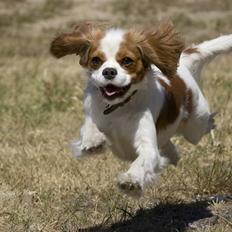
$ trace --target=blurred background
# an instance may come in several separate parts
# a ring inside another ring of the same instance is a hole
[[[93,20],[106,21],[114,25],[129,28],[137,25],[155,26],[161,19],[171,19],[185,40],[186,44],[197,43],[224,34],[232,33],[232,0],[140,0],[0,0],[0,204],[0,231],[77,231],[81,228],[90,228],[84,231],[155,231],[189,231],[196,230],[200,232],[225,231],[232,232],[232,204],[229,200],[225,203],[220,202],[214,203],[207,201],[212,196],[230,196],[232,192],[232,159],[231,155],[232,143],[232,103],[231,99],[232,79],[232,58],[230,54],[218,58],[206,68],[202,84],[205,94],[209,100],[211,108],[219,112],[216,121],[218,128],[213,135],[206,136],[198,146],[191,146],[178,137],[173,140],[181,147],[182,159],[176,168],[170,167],[162,174],[160,182],[148,189],[142,199],[136,200],[129,198],[118,191],[115,182],[117,173],[127,168],[129,164],[122,162],[114,157],[109,150],[92,156],[87,159],[78,160],[72,156],[69,147],[70,141],[79,136],[79,130],[84,118],[82,104],[84,83],[86,78],[75,56],[66,57],[58,61],[49,54],[49,46],[51,41],[58,33],[70,31],[79,20]]]

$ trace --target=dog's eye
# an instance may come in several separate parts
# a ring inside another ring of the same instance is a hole
[[[98,65],[102,64],[102,60],[98,57],[96,57],[98,56],[94,57],[91,59],[91,63],[94,65]]]
[[[131,65],[134,61],[130,58],[128,57],[124,57],[126,58],[123,58],[121,62],[123,66],[124,65],[127,66]]]

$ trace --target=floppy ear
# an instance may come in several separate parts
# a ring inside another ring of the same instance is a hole
[[[153,31],[151,30],[142,32],[143,36],[143,40],[138,43],[138,46],[141,51],[143,57],[145,61],[151,64],[155,64],[163,73],[169,77],[171,77],[176,74],[177,67],[179,62],[180,55],[184,48],[184,44],[180,38],[179,34],[176,32],[172,23],[168,22],[169,23],[164,23],[159,26],[157,30]]]
[[[75,29],[72,33],[68,33],[62,34],[61,35],[57,37],[51,42],[50,51],[55,57],[60,58],[66,55],[73,54],[79,55],[80,57],[80,64],[85,66],[86,64],[87,66],[88,57],[88,53],[90,49],[91,45],[91,41],[89,37],[90,30],[92,29],[92,24],[91,24],[87,22],[83,22],[81,23],[75,27]]]
[[[76,54],[78,55],[80,54],[90,46],[90,42],[85,38],[84,38],[81,36],[74,33],[71,33],[67,34],[62,34],[54,39],[51,44],[50,51],[55,57],[60,58],[66,55],[72,54]]]
[[[73,54],[79,55],[80,57],[80,63],[82,66],[86,66],[88,62],[88,54],[91,48],[93,40],[97,38],[98,38],[102,31],[105,30],[110,27],[110,25],[106,23],[102,22],[90,21],[85,21],[81,22],[77,25],[72,33],[61,34],[61,35],[55,38],[52,42],[50,47],[50,51],[55,57],[60,58],[66,55]]]

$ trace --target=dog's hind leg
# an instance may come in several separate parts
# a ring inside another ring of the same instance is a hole
[[[208,133],[213,129],[215,128],[215,124],[214,119],[216,113],[211,113],[207,102],[204,96],[203,95],[199,89],[198,98],[196,102],[194,102],[194,107],[187,120],[182,122],[178,130],[178,133],[182,134],[186,140],[193,144],[198,144],[198,143],[204,135]]]

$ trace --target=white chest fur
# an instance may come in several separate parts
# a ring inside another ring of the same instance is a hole
[[[152,121],[146,124],[149,128],[149,123],[151,127],[154,126],[162,106],[164,98],[164,91],[161,86],[156,83],[154,76],[150,83],[146,83],[146,92],[141,89],[131,98],[131,100],[121,107],[106,115],[103,113],[107,106],[107,103],[103,101],[101,94],[97,89],[90,91],[91,99],[91,105],[92,117],[98,128],[106,137],[111,148],[114,154],[123,159],[128,160],[133,160],[137,157],[136,142],[136,138],[135,138],[138,128],[139,123],[141,119],[147,111],[151,115]],[[175,132],[178,122],[176,122],[174,126],[176,128],[166,128],[157,135],[158,143],[162,146]]]

